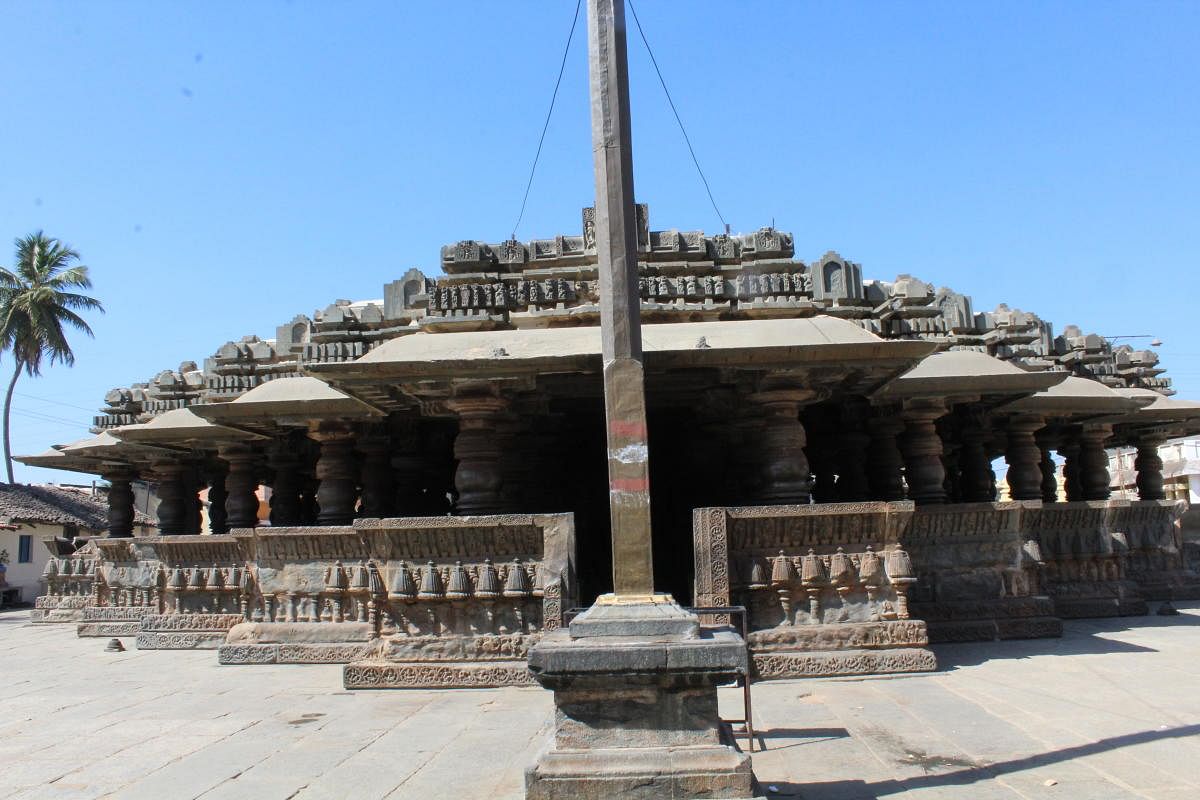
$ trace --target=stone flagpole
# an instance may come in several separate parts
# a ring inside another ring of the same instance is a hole
[[[696,617],[654,590],[653,581],[645,389],[642,357],[625,24],[623,0],[588,0],[590,91],[596,192],[595,217],[600,292],[604,391],[606,412],[614,590],[570,623],[569,629],[548,634],[529,651],[529,669],[542,685],[554,691],[556,708],[554,741],[526,773],[526,800],[659,800],[663,798],[750,798],[756,791],[749,757],[735,748],[719,722],[716,687],[746,672],[748,658],[744,641],[732,629],[702,630]]]
[[[600,294],[603,377],[607,433],[614,594],[602,601],[647,602],[653,599],[648,453],[641,334],[627,58],[623,2],[589,2],[589,71],[595,186],[595,218]]]

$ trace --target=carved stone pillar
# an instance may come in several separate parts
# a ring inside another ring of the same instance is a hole
[[[531,511],[532,507],[522,505],[530,501],[530,482],[536,483],[536,477],[533,473],[534,461],[527,447],[530,433],[529,419],[516,414],[508,414],[498,426],[496,432],[498,436],[501,449],[500,461],[502,509],[507,512],[518,511]]]
[[[455,479],[457,464],[454,454],[454,444],[458,434],[457,425],[423,423],[418,430],[420,437],[422,502],[425,515],[444,515],[452,512],[457,498]]]
[[[391,451],[390,462],[393,472],[393,513],[398,516],[420,516],[427,513],[427,502],[422,491],[425,478],[423,474],[423,457],[420,438],[416,420],[401,418],[396,418],[391,421]]]
[[[317,498],[320,482],[316,479],[315,474],[303,474],[300,481],[300,526],[314,526],[318,524],[319,507]],[[313,468],[315,472],[315,461]]]
[[[1058,502],[1058,495],[1057,466],[1053,459],[1052,454],[1059,442],[1059,437],[1051,428],[1043,428],[1035,437],[1040,451],[1039,468],[1041,475],[1041,499],[1047,503]]]
[[[1165,438],[1162,434],[1145,434],[1137,440],[1137,455],[1134,463],[1139,500],[1166,500],[1163,473],[1163,463],[1158,451]]]
[[[191,535],[200,535],[202,526],[202,504],[198,494],[206,485],[200,474],[199,470],[194,467],[189,467],[184,476],[186,513],[185,519],[186,523],[185,533]]]
[[[1081,478],[1081,446],[1077,432],[1066,437],[1057,450],[1065,460],[1064,469],[1064,486],[1067,502],[1073,502],[1084,500]]]
[[[537,417],[534,422],[531,438],[527,451],[527,469],[525,473],[527,510],[538,512],[562,511],[569,506],[564,488],[569,485],[563,479],[567,473],[566,460],[573,456],[563,446],[563,420],[560,414],[547,413]]]
[[[132,482],[136,476],[135,470],[128,467],[112,467],[105,470],[101,476],[109,483],[107,499],[108,508],[107,510],[108,538],[127,538],[132,536],[135,516]]]
[[[225,483],[227,492],[226,507],[227,523],[230,529],[255,527],[258,523],[259,500],[256,493],[258,482],[256,467],[257,457],[252,448],[241,445],[220,448],[219,455],[230,467]]]
[[[808,504],[811,499],[811,475],[805,452],[806,434],[799,418],[800,406],[816,395],[810,390],[794,388],[774,388],[753,393],[748,398],[764,411],[763,426],[757,455],[759,459],[758,470],[761,480],[758,490],[757,502],[768,505],[793,504]]]
[[[850,398],[841,407],[841,420],[842,426],[839,438],[837,495],[841,502],[867,501],[872,496],[867,467],[871,438],[866,429],[870,410],[866,403],[858,398]]]
[[[229,530],[226,507],[228,495],[226,484],[228,469],[226,464],[217,459],[208,469],[208,515],[210,532],[215,535],[226,534]]]
[[[337,424],[324,424],[309,430],[309,436],[319,444],[320,451],[316,466],[316,477],[319,482],[316,494],[318,508],[317,525],[349,525],[354,519],[357,502],[358,476],[354,450],[354,435],[348,426]]]
[[[726,496],[725,505],[742,505],[757,502],[763,482],[763,475],[758,467],[759,463],[758,443],[762,441],[762,433],[766,425],[760,409],[749,403],[735,419],[731,427],[733,432],[732,438],[737,444],[731,455],[734,463],[734,482]]]
[[[1016,416],[1010,419],[1007,426],[1007,445],[1005,456],[1008,466],[1007,479],[1011,500],[1039,500],[1042,496],[1041,450],[1035,440],[1035,433],[1045,426],[1044,419],[1038,415],[1026,414]]]
[[[187,533],[189,508],[187,500],[188,489],[186,477],[191,468],[185,465],[176,463],[159,463],[154,466],[155,477],[158,483],[157,495],[159,502],[157,512],[158,526],[160,535],[181,535]]]
[[[937,504],[946,502],[945,483],[945,471],[942,461],[942,442],[936,427],[936,421],[947,412],[943,400],[931,398],[906,401],[902,414],[905,424],[905,432],[901,439],[909,499],[919,504]]]
[[[958,464],[960,473],[959,484],[960,500],[965,503],[984,502],[991,502],[994,492],[994,480],[986,447],[986,440],[988,435],[986,414],[977,409],[962,413],[962,422],[959,433],[960,443]]]
[[[459,462],[454,476],[458,497],[455,512],[461,515],[474,515],[499,513],[504,510],[503,479],[501,468],[502,445],[496,430],[509,408],[509,400],[490,394],[467,394],[447,400],[447,406],[459,415],[459,431],[454,443],[454,453]]]
[[[898,501],[905,499],[905,489],[902,470],[904,464],[902,455],[898,445],[898,437],[904,429],[904,425],[897,415],[896,409],[888,407],[877,409],[874,416],[869,420],[870,444],[868,448],[868,477],[872,499],[887,501]]]
[[[952,414],[948,414],[937,420],[935,425],[943,446],[942,461],[945,475],[943,486],[948,504],[960,502],[961,494],[961,469],[960,464],[961,438],[957,418]]]
[[[813,503],[825,503],[836,502],[838,498],[836,485],[839,463],[837,448],[839,443],[835,437],[835,417],[830,408],[823,406],[813,406],[806,409],[800,418],[806,440],[804,450],[811,476],[810,489]]]
[[[273,526],[298,526],[304,523],[301,493],[302,489],[301,461],[296,442],[286,439],[275,442],[269,454],[268,463],[272,471],[272,490],[270,502],[270,521]]]
[[[1112,426],[1105,424],[1090,424],[1084,425],[1080,436],[1080,480],[1084,500],[1108,500],[1111,493],[1107,454],[1105,450],[1105,442],[1112,436]]]
[[[377,430],[358,439],[358,450],[361,455],[361,495],[359,516],[366,518],[383,518],[392,516],[395,512],[395,485],[391,461],[392,447],[390,438],[385,432]]]

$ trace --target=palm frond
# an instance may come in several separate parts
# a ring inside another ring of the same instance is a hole
[[[44,362],[73,365],[75,358],[66,335],[65,326],[92,336],[92,329],[76,311],[104,311],[102,304],[95,298],[72,290],[92,287],[87,267],[78,263],[79,253],[58,239],[47,237],[41,230],[15,240],[15,263],[12,270],[0,268],[0,349],[10,350],[28,374],[38,376]]]

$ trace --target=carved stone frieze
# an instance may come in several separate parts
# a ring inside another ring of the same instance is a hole
[[[346,689],[398,688],[454,688],[463,687],[486,688],[510,686],[533,686],[537,685],[524,660],[505,662],[490,662],[478,664],[455,664],[360,662],[349,664],[344,668],[343,682]]]
[[[815,677],[932,671],[937,669],[937,660],[932,651],[922,648],[899,648],[886,650],[859,650],[805,653],[753,653],[752,662],[754,673],[760,679]]]

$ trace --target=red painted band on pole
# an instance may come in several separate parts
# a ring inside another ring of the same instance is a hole
[[[649,488],[649,480],[646,478],[612,478],[610,481],[610,490],[614,491],[629,492],[648,492]]]
[[[643,439],[647,437],[647,427],[645,423],[640,421],[627,421],[615,420],[609,423],[609,431],[611,435],[620,437],[635,438]]]

